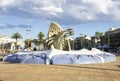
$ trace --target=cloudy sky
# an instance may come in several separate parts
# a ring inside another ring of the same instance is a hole
[[[61,25],[63,29],[72,28],[74,29],[75,35],[75,36],[79,36],[80,33],[88,35],[95,35],[93,34],[97,31],[104,32],[108,30],[110,28],[114,26],[118,28],[120,28],[120,1],[118,0],[0,0],[0,35],[6,35],[10,36],[13,34],[11,33],[19,32],[23,37],[25,39],[27,38],[27,34],[26,29],[29,27],[31,30],[29,36],[32,38],[36,38],[39,31],[46,33],[44,34],[46,35],[47,34],[49,27],[50,23],[53,21],[54,21]]]

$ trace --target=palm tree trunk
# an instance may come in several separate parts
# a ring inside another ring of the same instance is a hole
[[[17,44],[17,37],[16,39],[16,46]]]

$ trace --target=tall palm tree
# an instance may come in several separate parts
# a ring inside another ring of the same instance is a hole
[[[95,32],[95,35],[97,39],[97,44],[99,39],[100,39],[99,43],[101,44],[102,36],[103,36],[103,32]]]
[[[43,41],[44,34],[41,32],[39,32],[38,36],[38,40],[39,40],[41,44]]]
[[[13,33],[11,37],[12,39],[13,37],[16,41],[16,46],[17,44],[18,39],[19,39],[23,37],[17,32],[18,33]]]
[[[44,48],[45,46],[45,42],[44,41],[46,40],[43,39],[44,35],[42,32],[39,32],[38,35],[38,39],[37,43],[39,47],[40,50],[43,50],[43,48],[41,48],[40,44],[42,44]]]

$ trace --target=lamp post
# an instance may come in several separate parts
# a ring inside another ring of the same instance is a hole
[[[73,37],[73,51],[74,49],[74,35]]]
[[[83,34],[80,34],[81,39],[80,37],[81,49],[83,47],[82,44],[82,40]]]
[[[74,49],[75,44],[73,43],[75,42],[74,35],[71,39],[71,46],[73,47],[71,47],[74,51],[75,47]]]
[[[110,37],[108,32],[108,48],[110,44]]]
[[[29,35],[31,30],[28,26],[28,29],[26,29],[27,34],[28,38],[27,42],[28,44],[28,49],[29,47]]]

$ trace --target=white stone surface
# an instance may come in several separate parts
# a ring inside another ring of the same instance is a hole
[[[95,48],[92,48],[92,50],[82,49],[78,51],[63,51],[55,49],[53,49],[45,51],[40,51],[24,52],[19,52],[15,54],[11,54],[4,57],[3,60],[5,62],[21,63],[25,63],[40,64],[86,64],[101,63],[111,62],[116,61],[116,56],[113,54],[99,50]]]

